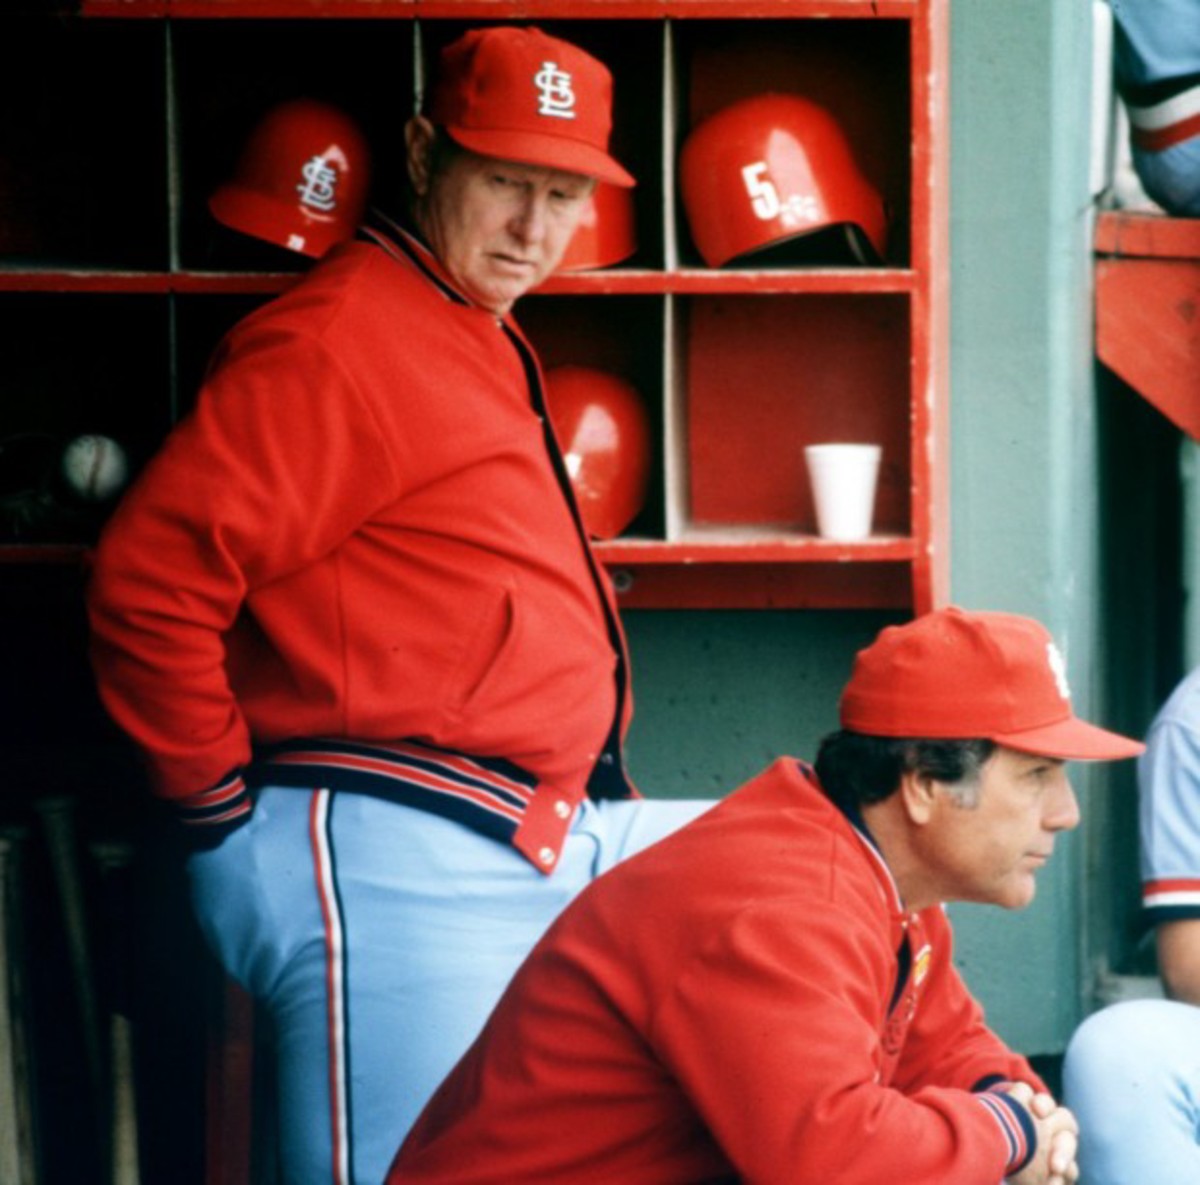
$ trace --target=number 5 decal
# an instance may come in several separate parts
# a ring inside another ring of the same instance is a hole
[[[750,197],[753,211],[760,220],[771,220],[779,215],[781,207],[777,191],[772,181],[764,176],[767,166],[765,160],[742,167],[743,182]]]

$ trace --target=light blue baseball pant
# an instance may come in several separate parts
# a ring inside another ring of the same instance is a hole
[[[1134,167],[1148,195],[1166,210],[1178,217],[1200,218],[1200,134],[1170,147],[1156,152],[1148,152],[1133,146],[1132,155]]]
[[[1081,1169],[1081,1185],[1179,1185],[1200,1181],[1200,1007],[1163,1000],[1135,1000],[1114,1005],[1089,1016],[1072,1037],[1064,1062],[1064,1103],[1076,1114],[1081,1130],[1078,1161]]]
[[[280,1169],[287,1185],[377,1185],[426,1100],[472,1041],[521,961],[562,908],[597,875],[702,813],[712,801],[647,800],[586,802],[577,810],[558,867],[547,878],[510,847],[432,814],[356,793],[269,787],[260,792],[252,817],[213,850],[189,855],[188,870],[193,906],[207,939],[225,969],[249,990],[272,1023],[277,1056]]]

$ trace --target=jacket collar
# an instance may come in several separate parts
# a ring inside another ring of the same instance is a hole
[[[903,902],[898,886],[878,844],[875,840],[860,812],[855,808],[836,803],[825,795],[832,806],[841,813],[858,839],[892,914],[898,918],[906,918],[910,912]],[[824,795],[813,769],[802,762],[802,771],[808,780]]]
[[[374,243],[395,259],[412,267],[421,274],[449,300],[455,303],[470,307],[479,307],[457,287],[446,270],[411,221],[398,222],[374,207],[358,230],[358,239]]]

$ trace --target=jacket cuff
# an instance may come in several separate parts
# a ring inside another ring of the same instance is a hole
[[[988,1091],[993,1091],[997,1088],[1004,1089],[1014,1084],[1013,1080],[1006,1077],[1002,1074],[996,1073],[981,1078],[970,1088],[973,1093],[980,1093]]]
[[[1037,1148],[1036,1130],[1032,1116],[1024,1106],[997,1086],[993,1086],[974,1096],[992,1115],[1001,1129],[1007,1144],[1009,1154],[1004,1172],[1005,1178],[1014,1175],[1022,1170],[1033,1157]]]
[[[189,842],[198,847],[209,848],[218,845],[225,837],[248,819],[253,809],[253,799],[240,769],[232,771],[213,787],[200,793],[175,802],[177,815]]]

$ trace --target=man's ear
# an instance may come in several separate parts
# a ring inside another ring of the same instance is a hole
[[[915,825],[922,826],[931,820],[937,808],[941,796],[938,781],[927,774],[916,771],[909,771],[902,774],[899,788],[897,793],[911,822]]]
[[[415,195],[424,196],[429,189],[431,173],[432,147],[436,133],[434,127],[426,117],[418,115],[409,120],[404,129],[406,148],[406,163],[409,180]]]

